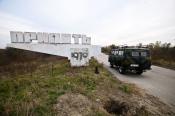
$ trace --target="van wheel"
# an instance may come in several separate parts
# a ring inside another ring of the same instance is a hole
[[[135,72],[137,73],[135,74],[137,74],[141,75],[143,72],[143,70],[139,70]]]
[[[114,67],[112,63],[110,63],[110,67],[113,68]]]
[[[120,66],[118,69],[120,74],[125,74],[126,70],[122,67]]]

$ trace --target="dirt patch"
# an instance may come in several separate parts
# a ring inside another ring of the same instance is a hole
[[[93,115],[95,116],[100,114],[106,116],[132,116],[172,116],[175,114],[174,113],[170,111],[166,105],[157,100],[157,98],[153,97],[149,100],[148,98],[144,97],[145,99],[139,98],[141,97],[131,95],[129,99],[129,96],[115,96],[110,94],[110,96],[103,95],[105,96],[105,100],[99,99],[94,100],[89,98],[88,97],[78,93],[68,93],[63,95],[58,98],[57,103],[54,107],[54,111],[56,111],[58,116],[80,116]],[[147,96],[147,95],[145,96],[150,97],[152,96]],[[157,103],[159,103],[159,107],[158,105]],[[154,101],[154,102],[152,101],[153,99]]]
[[[58,99],[58,102],[55,108],[57,110],[58,114],[63,115],[74,115],[87,114],[88,111],[92,109],[90,109],[92,106],[89,100],[84,96],[80,94],[72,94],[68,93],[70,94],[66,94],[62,96]]]
[[[85,96],[81,94],[78,94],[68,93],[64,95],[63,95],[58,98],[58,101],[54,108],[54,109],[58,114],[60,116],[80,116],[89,115],[93,113],[94,115],[94,112],[98,112],[98,110],[100,110],[97,106],[97,104],[92,101],[91,101]],[[104,111],[102,111],[103,109],[99,112],[103,112],[104,115],[106,113],[104,109]]]

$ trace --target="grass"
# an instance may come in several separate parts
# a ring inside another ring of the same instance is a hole
[[[91,61],[90,66],[88,67],[75,68],[71,68],[68,61],[66,60],[61,60],[63,61],[55,62],[54,65],[52,74],[50,74],[50,69],[46,71],[42,69],[43,65],[38,68],[33,72],[33,76],[31,78],[30,74],[16,75],[13,77],[1,78],[0,83],[0,114],[5,115],[49,115],[54,115],[54,112],[52,110],[53,104],[57,103],[57,98],[67,92],[75,92],[81,93],[85,95],[89,95],[92,91],[96,89],[97,81],[98,78],[93,78],[97,76],[94,72],[94,68],[97,63],[96,61]]]
[[[121,90],[124,92],[129,94],[133,92],[133,86],[132,88],[131,84],[123,83],[125,84],[120,85],[119,88]]]
[[[12,77],[0,78],[0,115],[35,115],[39,116],[48,115],[55,115],[56,113],[53,109],[53,105],[56,103],[58,98],[62,95],[69,92],[80,93],[84,95],[90,97],[94,97],[93,93],[97,88],[97,87],[102,85],[107,88],[115,85],[116,81],[113,77],[107,70],[103,68],[102,64],[100,64],[94,59],[90,61],[90,65],[88,67],[72,68],[67,60],[61,60],[55,61],[51,64],[54,64],[52,68],[48,66],[52,66],[44,63],[40,63],[33,72],[32,76],[28,73],[22,73],[17,74]],[[94,74],[96,65],[99,69],[101,74]],[[101,112],[95,112],[99,114]],[[51,70],[49,70],[52,69],[52,73]]]
[[[175,70],[175,62],[173,61],[169,61],[162,59],[153,59],[152,62],[154,65],[160,66],[166,68],[167,68]]]

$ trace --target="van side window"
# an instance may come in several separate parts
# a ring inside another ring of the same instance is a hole
[[[117,50],[115,50],[115,54],[113,55],[118,55]]]
[[[118,57],[118,50],[116,50],[116,54]]]
[[[118,51],[118,55],[121,56],[123,56],[123,51]]]
[[[145,56],[147,56],[147,52],[145,51],[146,52],[141,52],[141,56],[147,57]]]
[[[132,54],[132,56],[139,56],[139,52],[137,51],[133,51]]]

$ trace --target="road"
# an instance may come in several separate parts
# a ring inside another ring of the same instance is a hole
[[[118,73],[118,72],[115,68],[111,68],[109,67],[108,56],[104,54],[102,54],[97,57],[97,59],[98,61],[104,64],[104,66],[120,80],[125,82],[137,84],[136,85],[139,87],[146,90],[149,93],[159,98],[160,100],[169,105],[174,109],[175,109],[175,71],[173,70],[168,69],[159,67],[157,66],[152,66],[152,70],[146,71],[148,72],[143,72],[143,74],[141,75],[137,75],[132,73],[128,73],[124,75]]]

